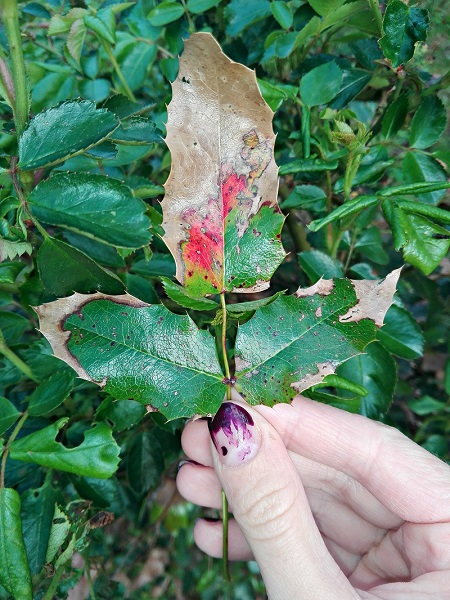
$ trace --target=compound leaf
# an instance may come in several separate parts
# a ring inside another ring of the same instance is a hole
[[[200,330],[188,316],[175,315],[162,305],[149,305],[129,295],[111,296],[98,293],[91,295],[75,294],[69,298],[42,305],[36,309],[40,319],[40,328],[51,344],[55,355],[64,360],[73,367],[80,377],[96,383],[118,400],[133,399],[160,411],[169,419],[216,412],[224,396],[223,375],[219,364],[213,337],[206,331]]]
[[[272,112],[261,96],[254,73],[242,65],[235,63],[225,56],[212,36],[207,33],[196,33],[186,42],[178,76],[173,85],[173,98],[168,108],[167,141],[172,157],[172,170],[165,185],[166,193],[163,203],[165,240],[177,264],[176,277],[194,297],[225,291],[253,292],[267,288],[270,277],[285,255],[279,237],[284,218],[277,205],[277,167],[273,157],[274,136],[272,128]]]
[[[362,352],[366,345],[376,339],[377,329],[382,325],[384,316],[391,303],[400,270],[395,270],[382,281],[351,280],[345,279],[321,280],[311,287],[298,290],[294,296],[281,296],[274,302],[256,311],[255,316],[238,329],[235,352],[237,388],[250,404],[288,402],[298,393],[320,382],[327,375],[334,372],[339,364]]]

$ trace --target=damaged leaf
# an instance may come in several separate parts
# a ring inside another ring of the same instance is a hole
[[[268,280],[285,255],[279,237],[284,218],[276,203],[278,180],[273,151],[275,138],[272,128],[273,113],[261,96],[254,73],[244,66],[234,62],[224,55],[214,38],[209,33],[196,33],[186,42],[178,76],[173,85],[173,98],[168,108],[167,142],[172,156],[172,169],[165,186],[166,194],[163,202],[165,241],[176,261],[176,276],[191,296],[197,297],[224,291],[254,292],[269,287]]]
[[[383,324],[383,318],[391,303],[400,272],[399,268],[387,276],[384,281],[336,279],[319,281],[311,287],[298,290],[294,296],[281,296],[274,302],[258,310],[252,319],[238,329],[235,352],[236,364],[237,389],[251,405],[263,403],[270,405],[281,401],[288,402],[298,393],[318,383],[327,375],[334,372],[337,366],[351,357],[361,353],[365,347],[376,338],[378,328]]]
[[[162,305],[149,305],[129,295],[113,296],[97,293],[91,295],[75,294],[68,298],[45,304],[35,309],[39,316],[41,330],[52,346],[54,354],[72,366],[81,378],[95,382],[118,400],[133,399],[158,410],[169,419],[216,412],[224,396],[225,388],[222,383],[223,375],[219,364],[213,337],[206,331],[200,330],[188,316],[175,315]]]

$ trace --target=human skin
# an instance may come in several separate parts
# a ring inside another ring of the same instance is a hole
[[[252,451],[222,455],[223,444],[227,442],[218,423],[215,429],[219,434],[218,451],[212,442],[206,420],[188,422],[181,442],[187,458],[199,464],[185,463],[178,473],[177,483],[180,493],[188,500],[201,506],[221,508],[221,488],[225,491],[234,516],[229,525],[229,555],[231,560],[257,559],[270,600],[348,600],[352,599],[415,600],[450,600],[450,467],[414,443],[394,428],[298,396],[290,405],[250,407],[240,400],[234,403],[246,412],[253,424],[247,427]],[[211,556],[220,557],[222,553],[222,524],[200,519],[195,526],[194,537],[198,546]]]

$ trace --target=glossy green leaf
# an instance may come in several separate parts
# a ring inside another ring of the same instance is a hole
[[[57,504],[56,504],[53,516],[49,538],[45,562],[52,563],[58,551],[65,542],[70,531],[71,524],[66,514],[61,510]]]
[[[391,227],[396,251],[402,248],[404,259],[427,275],[431,273],[439,264],[450,248],[450,240],[433,236],[448,236],[448,230],[419,215],[409,214],[396,205],[391,204],[387,199],[382,205],[385,216]]]
[[[366,71],[358,69],[353,69],[349,70],[347,69],[342,71],[342,82],[339,91],[330,104],[330,107],[338,110],[348,105],[356,96],[362,92],[371,79],[372,75]]]
[[[26,491],[22,498],[22,505],[21,510],[24,542],[28,558],[29,565],[32,575],[38,575],[45,563],[53,517],[55,510],[56,494],[51,485],[45,483],[41,488]]]
[[[143,86],[148,76],[149,71],[157,55],[158,49],[156,44],[149,45],[143,42],[136,42],[131,46],[128,54],[121,64],[121,68],[129,87],[133,91]],[[116,80],[117,85],[120,89],[122,85],[119,80]]]
[[[312,221],[307,227],[312,231],[317,231],[321,229],[325,226],[335,221],[352,215],[372,206],[376,205],[379,201],[376,196],[360,196],[343,204],[336,209],[324,218]]]
[[[300,83],[300,95],[303,102],[309,107],[316,106],[330,102],[338,94],[341,87],[342,79],[342,72],[336,62],[331,61],[313,69],[303,76]]]
[[[420,327],[408,311],[393,304],[387,312],[383,326],[378,333],[378,338],[386,349],[391,353],[405,359],[412,359],[420,357],[423,353],[424,337]]]
[[[107,420],[113,424],[113,429],[119,432],[130,428],[134,426],[143,418],[146,413],[145,406],[133,400],[128,400],[116,401],[109,395],[101,404],[97,410],[96,415],[97,420]]]
[[[367,346],[364,354],[352,358],[337,368],[337,375],[344,377],[364,387],[368,393],[361,399],[361,414],[373,419],[377,419],[387,412],[392,401],[397,379],[396,364],[393,358],[383,347],[380,343],[372,343]]]
[[[56,296],[65,296],[75,291],[86,293],[97,291],[102,291],[115,294],[121,294],[125,290],[124,285],[118,277],[98,265],[86,255],[68,244],[56,239],[48,237],[44,240],[37,254],[37,264],[42,282],[48,291]]]
[[[285,292],[277,292],[276,294],[267,297],[252,301],[235,303],[226,305],[226,310],[228,314],[233,318],[238,318],[240,314],[248,313],[252,312],[276,300],[276,299]]]
[[[334,372],[337,365],[360,353],[376,337],[377,327],[373,319],[380,325],[384,314],[391,303],[398,272],[393,272],[383,283],[350,281],[345,279],[321,280],[310,288],[297,290],[296,296],[281,296],[274,302],[258,310],[252,318],[238,329],[235,350],[237,388],[250,404],[288,402],[299,392],[321,382],[324,376]]]
[[[439,413],[445,411],[447,407],[446,403],[439,401],[429,395],[425,395],[420,398],[416,399],[410,399],[407,403],[409,408],[416,414],[420,416],[424,416],[432,414]]]
[[[409,201],[401,199],[397,199],[397,205],[401,207],[402,210],[408,213],[417,214],[439,221],[446,224],[450,224],[450,212],[441,208],[419,202]]]
[[[218,360],[214,339],[208,331],[200,330],[188,316],[175,315],[162,305],[149,306],[131,296],[113,297],[94,295],[90,300],[76,294],[68,300],[61,300],[44,305],[37,309],[40,319],[40,328],[60,357],[67,362],[83,377],[98,383],[117,400],[132,399],[153,406],[169,419],[197,414],[215,414],[222,400],[226,388],[222,383],[223,376]],[[55,333],[59,329],[62,337],[59,342]],[[72,331],[70,338],[66,338],[65,331]]]
[[[446,173],[442,167],[433,157],[415,152],[407,152],[404,157],[403,162],[403,173],[404,179],[407,184],[411,184],[425,182],[433,182],[446,181]],[[425,193],[421,193],[418,197],[423,202],[436,205],[446,192],[437,190],[433,192]]]
[[[58,371],[40,382],[29,398],[29,404],[28,411],[31,416],[37,416],[46,415],[62,404],[72,391],[74,383],[74,377],[70,372],[64,371]]]
[[[22,525],[20,517],[20,496],[15,490],[7,488],[0,488],[0,583],[11,595],[14,600],[33,600],[31,577],[22,532]]]
[[[113,508],[120,493],[120,489],[116,478],[108,479],[102,479],[87,477],[80,477],[72,476],[71,479],[79,495],[83,498],[91,501],[95,507],[108,508]]]
[[[334,160],[329,160],[312,158],[310,159],[297,159],[281,165],[279,169],[279,174],[283,175],[301,173],[309,173],[320,172],[337,169],[338,165],[338,162]]]
[[[173,282],[169,279],[165,277],[160,277],[161,281],[164,287],[164,289],[168,297],[179,305],[189,309],[200,310],[214,310],[219,308],[218,302],[204,298],[194,298],[188,295],[185,288]]]
[[[184,8],[180,3],[171,1],[163,1],[156,6],[149,14],[148,18],[151,25],[155,27],[164,26],[177,20],[184,14]]]
[[[384,35],[379,41],[380,46],[384,54],[392,63],[393,67],[397,67],[402,64],[408,61],[413,57],[415,46],[418,41],[425,41],[429,24],[429,18],[427,8],[410,7],[399,0],[390,0],[385,12],[383,20],[383,27]]]
[[[436,182],[431,182],[415,183],[385,188],[377,192],[377,195],[381,197],[386,197],[404,195],[416,195],[436,191],[450,189],[450,182],[444,181],[438,181]]]
[[[133,437],[128,453],[127,459],[127,471],[128,479],[134,491],[139,495],[144,494],[159,484],[162,473],[164,469],[164,455],[159,441],[152,431],[139,433]]]
[[[116,40],[116,27],[115,16],[110,6],[98,10],[95,16],[93,15],[88,15],[84,17],[84,22],[86,26],[97,34],[101,38],[105,40],[110,44],[114,44]]]
[[[110,478],[115,472],[119,462],[119,447],[112,436],[111,429],[104,423],[97,424],[92,429],[85,431],[83,442],[78,447],[68,448],[55,441],[57,434],[68,422],[69,418],[62,418],[52,424],[13,442],[10,454],[12,459],[27,462],[35,463],[50,468],[77,474],[83,476],[103,478]]]
[[[313,185],[299,185],[301,186],[296,186],[289,196],[281,204],[280,206],[284,211],[290,208],[306,210],[310,210],[315,213],[321,212],[325,210],[326,202],[326,193],[320,188]]]
[[[270,3],[269,0],[232,0],[225,6],[224,14],[228,22],[226,29],[226,33],[232,37],[239,35],[243,31],[250,25],[262,19],[271,15]]]
[[[0,436],[6,431],[19,419],[20,413],[15,407],[6,397],[0,396]]]
[[[367,395],[368,391],[362,386],[356,383],[345,378],[339,376],[335,374],[325,376],[322,382],[314,386],[314,389],[319,389],[325,387],[333,387],[337,389],[344,390],[363,397]]]
[[[67,48],[70,54],[79,66],[82,51],[87,31],[87,29],[83,19],[79,18],[71,26],[69,34],[67,38]]]
[[[343,277],[342,264],[336,259],[334,259],[327,254],[318,250],[303,251],[298,255],[301,268],[302,268],[312,283],[314,283],[322,277],[326,279],[331,279],[334,277]]]
[[[155,252],[152,256],[150,261],[142,260],[135,262],[131,268],[131,272],[147,277],[158,277],[162,276],[171,277],[175,276],[175,264],[172,256],[168,254],[161,254]]]
[[[415,113],[411,123],[410,138],[410,143],[411,147],[425,149],[437,142],[445,130],[447,121],[446,111],[443,103],[438,96],[428,96],[423,101]]]
[[[0,263],[0,284],[14,284],[20,272],[25,268],[25,264],[23,262],[15,261],[8,261]]]
[[[162,142],[162,135],[158,132],[154,123],[141,117],[133,117],[128,120],[123,122],[120,127],[113,132],[109,139],[115,143],[133,145],[138,145],[156,143]]]
[[[386,265],[389,261],[389,257],[382,245],[382,237],[380,229],[375,225],[364,230],[358,238],[354,247],[356,251],[362,254],[366,258],[377,264]]]
[[[189,11],[193,14],[201,14],[205,12],[211,8],[216,7],[220,4],[221,0],[187,0],[187,7]]]
[[[323,17],[325,17],[329,14],[337,10],[344,4],[345,0],[308,0],[308,2],[312,7],[316,13]]]
[[[270,7],[273,15],[276,20],[283,29],[288,29],[292,26],[293,22],[293,15],[289,5],[285,2],[280,0],[276,0],[270,3]]]
[[[117,180],[100,175],[90,175],[82,173],[60,173],[42,182],[34,189],[29,197],[28,204],[33,214],[39,221],[62,227],[116,247],[137,248],[147,245],[152,237],[149,231],[151,223],[145,213],[146,205],[132,194],[131,189]]]
[[[106,99],[110,95],[111,89],[111,84],[108,80],[101,78],[96,79],[90,79],[81,81],[79,84],[80,93],[86,98],[95,102],[100,102]]]
[[[19,167],[24,170],[30,170],[62,162],[71,156],[81,153],[99,143],[107,137],[118,127],[119,123],[114,114],[104,109],[96,109],[95,104],[89,101],[70,101],[42,112],[32,118],[27,128],[19,140]]]
[[[0,329],[7,344],[10,345],[17,343],[20,339],[23,333],[31,328],[31,324],[29,320],[17,313],[4,310],[0,311]]]
[[[382,135],[386,138],[392,138],[401,128],[405,120],[408,113],[409,103],[407,94],[401,94],[398,98],[393,101],[387,108],[382,120]]]

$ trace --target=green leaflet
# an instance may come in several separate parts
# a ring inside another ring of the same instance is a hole
[[[104,109],[96,109],[95,103],[87,101],[70,101],[36,114],[19,140],[19,168],[26,170],[30,170],[59,163],[74,155],[86,150],[98,144],[118,127],[119,122],[114,114]]]
[[[20,517],[20,496],[15,490],[7,488],[0,488],[0,583],[11,595],[16,600],[32,600],[32,588],[31,577],[22,532],[22,525]]]
[[[110,428],[104,423],[97,424],[94,428],[85,432],[85,439],[79,446],[69,449],[54,440],[59,430],[66,425],[69,419],[64,417],[53,424],[13,442],[10,453],[11,459],[35,463],[50,468],[92,477],[109,478],[115,473],[119,460],[119,447],[112,436]]]
[[[31,211],[38,220],[52,225],[57,225],[70,230],[116,247],[137,248],[149,244],[151,237],[149,230],[151,223],[145,213],[146,209],[145,203],[133,195],[129,187],[114,179],[99,175],[79,173],[60,173],[42,182],[31,193],[28,202]]]
[[[377,330],[390,303],[399,273],[394,271],[382,282],[362,282],[339,279],[320,281],[311,288],[297,291],[297,296],[281,296],[274,302],[258,310],[252,318],[238,329],[235,349],[237,388],[250,404],[289,402],[297,393],[321,381],[325,375],[332,373],[339,364],[362,352],[366,345],[375,339]]]
[[[149,306],[129,295],[110,297],[100,294],[92,295],[90,301],[84,296],[76,294],[68,299],[63,299],[37,308],[40,319],[40,328],[52,344],[59,343],[54,331],[62,329],[64,350],[57,355],[67,362],[84,378],[98,383],[117,400],[133,399],[159,410],[169,419],[216,412],[224,396],[225,388],[222,383],[223,375],[218,360],[214,339],[208,331],[199,330],[190,317],[175,315],[162,305]],[[72,335],[66,340],[65,331],[70,331]]]

